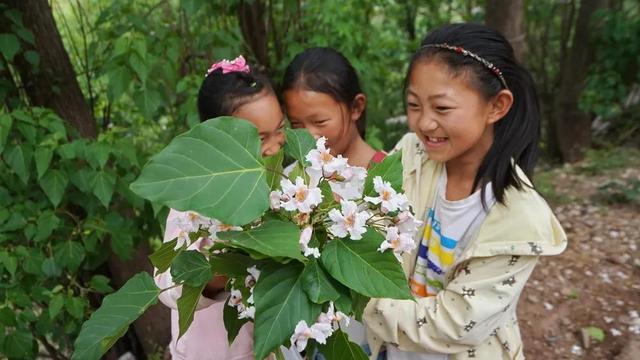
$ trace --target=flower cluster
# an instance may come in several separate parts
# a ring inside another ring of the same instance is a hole
[[[250,274],[246,276],[244,286],[250,290],[250,296],[246,300],[246,305],[242,300],[242,294],[240,290],[233,288],[231,289],[231,293],[228,302],[229,306],[236,308],[238,312],[238,319],[254,319],[255,315],[255,309],[253,297],[253,289],[260,276],[260,271],[254,266],[251,267],[246,270]]]
[[[226,225],[217,220],[206,217],[192,211],[180,212],[176,217],[169,221],[179,230],[175,250],[185,246],[201,251],[211,246],[217,238],[217,233],[227,231],[241,231],[242,227]],[[199,236],[197,240],[192,243],[190,236],[193,233],[206,236]]]
[[[348,165],[347,160],[340,155],[334,157],[330,152],[330,148],[326,148],[326,137],[320,137],[316,143],[316,149],[311,150],[306,156],[306,160],[312,165],[305,170],[312,180],[316,182],[321,178],[327,179],[333,192],[342,199],[347,200],[357,199],[361,198],[367,173],[365,168]]]
[[[290,339],[291,344],[298,352],[302,352],[306,347],[309,339],[312,339],[321,344],[326,344],[327,337],[330,337],[337,328],[341,321],[344,321],[344,326],[348,326],[350,319],[347,315],[339,311],[335,311],[333,302],[330,302],[329,307],[326,313],[321,313],[314,324],[309,327],[306,321],[302,320],[297,324],[293,334]]]

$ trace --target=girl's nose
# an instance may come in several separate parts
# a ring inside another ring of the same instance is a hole
[[[418,123],[419,129],[423,132],[427,132],[432,131],[438,128],[438,123],[432,119],[431,119],[429,115],[425,114],[420,120],[419,125]]]

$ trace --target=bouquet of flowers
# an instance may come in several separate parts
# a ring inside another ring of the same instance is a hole
[[[131,190],[154,203],[185,211],[175,222],[181,233],[155,252],[150,259],[159,272],[170,271],[176,286],[182,286],[182,295],[178,302],[180,337],[186,331],[193,320],[195,306],[206,284],[215,276],[227,276],[229,296],[224,308],[224,320],[229,342],[233,341],[242,325],[251,320],[254,324],[254,354],[257,359],[264,358],[284,345],[300,351],[316,347],[328,359],[367,358],[360,346],[351,342],[343,330],[353,316],[359,320],[370,297],[412,299],[401,265],[402,253],[414,250],[413,238],[420,224],[412,213],[405,195],[401,193],[402,167],[399,153],[389,156],[368,170],[348,165],[346,157],[332,155],[323,138],[316,140],[305,130],[286,130],[287,141],[282,151],[271,157],[261,158],[259,137],[252,123],[232,117],[222,117],[207,121],[178,136],[146,165]],[[106,297],[102,305],[84,325],[76,344],[75,358],[99,358],[146,308],[156,302],[161,291],[148,273],[140,273],[132,278],[117,292]],[[285,155],[296,162],[283,171]]]

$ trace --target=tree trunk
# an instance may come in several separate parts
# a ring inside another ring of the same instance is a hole
[[[522,62],[524,58],[526,50],[525,32],[523,24],[523,18],[524,10],[523,6],[524,0],[487,0],[485,11],[485,24],[489,27],[500,32],[510,43],[514,50],[515,56],[518,61]]]
[[[560,60],[564,62],[561,67],[559,90],[555,99],[554,114],[555,135],[563,162],[576,162],[584,158],[584,151],[590,146],[591,138],[591,124],[592,118],[591,114],[583,112],[578,108],[579,99],[584,88],[589,68],[593,61],[594,50],[591,40],[592,34],[598,31],[598,27],[593,24],[592,19],[594,12],[606,6],[606,0],[582,0],[578,11],[573,39],[566,55]]]
[[[9,7],[19,10],[22,14],[25,26],[31,30],[35,38],[35,48],[30,49],[37,51],[40,57],[40,71],[36,74],[29,63],[21,56],[16,57],[14,64],[20,75],[25,91],[34,105],[50,108],[79,131],[83,137],[95,137],[97,133],[96,124],[92,112],[83,95],[76,79],[75,73],[53,18],[52,10],[46,0],[3,0]]]
[[[269,69],[268,45],[268,41],[265,17],[267,16],[265,9],[265,5],[263,0],[258,0],[248,1],[240,0],[238,6],[238,18],[244,39],[250,48],[257,60],[265,69]]]
[[[1,0],[8,6],[21,12],[25,27],[33,32],[36,44],[34,48],[40,56],[39,73],[34,73],[30,65],[21,55],[16,57],[14,64],[18,71],[26,93],[33,105],[46,107],[52,109],[64,120],[76,128],[83,137],[93,138],[97,136],[96,122],[77,81],[75,73],[55,23],[52,11],[47,0]],[[134,330],[147,356],[158,351],[158,346],[162,350],[168,343],[171,335],[169,309],[163,306],[156,306],[148,310],[146,314],[134,323]],[[113,255],[109,260],[108,265],[116,287],[120,287],[134,274],[141,271],[153,271],[146,256],[151,253],[148,244],[144,240],[135,251],[132,259],[124,262]]]

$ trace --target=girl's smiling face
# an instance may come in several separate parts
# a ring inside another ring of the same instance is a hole
[[[327,145],[331,150],[332,155],[344,154],[355,139],[359,136],[356,124],[364,109],[365,101],[364,95],[360,94],[354,100],[354,105],[350,108],[346,105],[337,101],[328,94],[314,91],[296,88],[284,92],[283,96],[287,114],[293,128],[306,128],[316,139],[322,136],[327,137]]]
[[[248,102],[240,106],[232,115],[241,118],[248,120],[256,126],[261,139],[261,151],[263,156],[270,156],[276,154],[284,144],[285,137],[283,132],[284,122],[284,117],[279,103],[275,95],[271,92],[265,90],[257,95]]]
[[[431,159],[440,162],[458,161],[480,163],[493,143],[493,125],[507,113],[512,101],[512,93],[505,89],[492,99],[487,99],[478,91],[472,87],[469,73],[454,74],[447,65],[436,59],[429,59],[415,64],[410,74],[406,96],[408,124],[417,135],[424,145]]]

